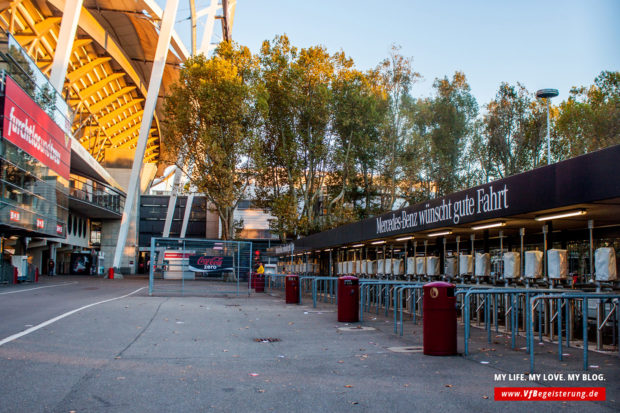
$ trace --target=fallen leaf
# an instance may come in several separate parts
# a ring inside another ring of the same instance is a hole
[[[445,387],[446,387],[450,388],[454,386],[450,384],[446,384]]]
[[[352,385],[346,385],[343,387],[347,388],[351,388],[354,386]]]
[[[483,397],[482,395],[483,399],[489,399],[489,396],[484,395]]]
[[[260,375],[257,373],[249,373],[250,376],[255,377]]]

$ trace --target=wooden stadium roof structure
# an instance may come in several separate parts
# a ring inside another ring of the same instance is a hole
[[[62,93],[74,113],[72,128],[73,134],[97,161],[108,167],[131,167],[141,123],[148,84],[158,39],[162,10],[153,0],[84,0],[72,49]],[[44,74],[49,77],[56,50],[61,46],[58,41],[65,0],[0,0],[0,26],[17,40]],[[143,161],[147,163],[158,162],[161,152],[160,127],[163,99],[172,83],[178,78],[178,68],[189,55],[180,38],[174,33],[168,52],[155,115],[153,120]],[[225,12],[222,20],[232,20],[233,7],[224,8]],[[230,31],[222,22],[224,38],[228,38]]]

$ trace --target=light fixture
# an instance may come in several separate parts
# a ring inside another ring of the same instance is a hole
[[[502,227],[506,225],[506,223],[504,222],[493,222],[495,223],[480,224],[482,225],[472,226],[471,229],[473,230],[490,229],[488,228]]]
[[[581,215],[587,214],[585,209],[580,209],[578,210],[573,210],[555,213],[553,214],[543,215],[536,217],[535,218],[536,221],[544,221],[563,218]]]
[[[395,249],[393,252],[397,253],[402,251],[399,249]]]
[[[384,240],[379,240],[381,241],[376,241],[370,243],[373,245],[377,245],[384,244],[387,242]]]
[[[426,234],[430,237],[436,237],[445,235],[449,235],[453,233],[452,232],[451,230],[446,230],[448,231],[443,231],[432,233]]]
[[[322,251],[327,252],[332,251],[332,249],[325,249]]]
[[[413,236],[407,236],[405,237],[397,238],[396,241],[405,241],[410,240],[414,238]]]
[[[551,157],[550,150],[550,113],[549,115],[550,109],[550,99],[559,95],[558,89],[541,89],[536,92],[536,98],[542,98],[546,99],[547,107],[547,152],[548,164],[550,164]]]
[[[352,249],[353,248],[363,247],[364,245],[365,244],[362,243],[358,244],[352,245]]]

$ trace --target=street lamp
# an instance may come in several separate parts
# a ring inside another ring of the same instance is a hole
[[[547,103],[547,150],[548,164],[550,164],[550,113],[549,115],[550,109],[550,98],[557,97],[559,93],[557,89],[541,89],[536,92],[536,98],[545,98]]]

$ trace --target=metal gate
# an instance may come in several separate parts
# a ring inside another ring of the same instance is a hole
[[[149,266],[149,295],[158,294],[202,295],[207,294],[233,294],[250,293],[250,287],[249,283],[252,261],[252,242],[173,238],[152,238],[151,242]]]

